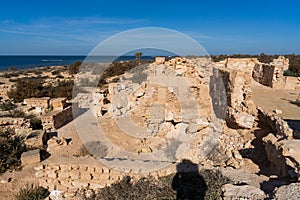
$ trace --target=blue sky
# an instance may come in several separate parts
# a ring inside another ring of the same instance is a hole
[[[40,1],[26,0],[2,1],[0,9],[0,55],[44,55],[86,55],[100,42],[113,35],[132,28],[151,27],[159,27],[172,29],[188,35],[198,42],[211,54],[224,54],[241,53],[258,54],[263,52],[270,54],[284,54],[293,53],[300,54],[300,1],[260,1],[256,0],[248,1],[164,1],[131,1],[87,0],[83,1],[69,0],[54,1],[46,0]]]

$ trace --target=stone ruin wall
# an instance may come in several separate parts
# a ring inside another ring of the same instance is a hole
[[[119,180],[128,175],[133,176],[137,178],[150,175],[156,177],[163,176],[177,172],[173,164],[171,167],[147,174],[135,174],[131,172],[121,172],[107,167],[94,165],[87,161],[79,161],[73,164],[67,163],[68,164],[43,163],[37,168],[35,175],[39,180],[40,185],[46,187],[50,190],[55,189],[65,191],[67,195],[75,195],[75,192],[82,188],[87,188],[95,190],[102,188]],[[239,59],[230,59],[223,61],[216,63],[217,68],[215,72],[224,82],[227,95],[226,123],[230,127],[245,129],[251,129],[255,124],[254,120],[257,115],[256,107],[251,99],[252,94],[251,90],[252,72],[257,65],[257,59],[243,59],[239,66]],[[264,123],[272,128],[274,133],[264,138],[264,143],[268,158],[274,167],[280,177],[299,173],[297,163],[292,160],[287,158],[282,150],[278,145],[278,141],[287,138],[292,138],[293,134],[287,124],[280,118],[266,113],[258,108],[258,116],[261,123]],[[61,119],[63,115],[57,117],[57,119]],[[172,62],[166,64],[173,66]],[[174,63],[179,62],[179,59]],[[163,62],[161,59],[159,62]]]
[[[300,89],[300,79],[296,77],[283,76],[284,71],[288,69],[289,65],[289,59],[282,56],[280,56],[276,59],[272,59],[274,60],[270,63],[262,63],[256,58],[228,58],[224,60],[214,63],[217,67],[233,69],[234,70],[243,70],[251,73],[253,79],[257,82],[261,84],[272,88],[281,89],[289,89],[291,90]]]
[[[54,190],[65,191],[65,196],[71,198],[75,195],[78,190],[83,189],[91,189],[95,191],[110,185],[123,179],[123,177],[130,176],[137,180],[142,177],[152,176],[152,177],[156,178],[169,175],[169,174],[176,173],[176,166],[174,165],[168,168],[153,172],[141,174],[142,173],[137,174],[129,171],[127,172],[123,172],[104,166],[100,166],[89,158],[85,157],[86,158],[78,158],[77,162],[72,162],[50,163],[48,162],[42,163],[37,167],[35,167],[35,177],[38,179],[39,185],[44,187],[51,191]]]
[[[300,144],[299,135],[294,131],[290,128],[286,121],[272,113],[268,113],[258,107],[258,117],[260,125],[265,128],[271,130],[262,139],[268,159],[271,165],[271,170],[279,177],[283,177],[300,178],[300,169],[299,165],[300,161],[300,156],[298,150]]]
[[[30,120],[22,118],[5,117],[1,117],[0,120],[0,128],[4,127],[7,128],[11,128],[15,130],[17,134],[18,133],[26,134],[29,133],[31,131],[30,124]]]
[[[62,110],[54,110],[51,112],[45,115],[41,116],[42,124],[44,130],[53,130],[57,129],[61,127],[67,123],[73,120],[73,115],[78,109],[78,105],[76,104],[74,104]]]
[[[32,98],[24,99],[24,104],[28,106],[29,107],[33,107],[31,108],[38,107],[42,109],[48,109],[49,107],[50,97],[44,97],[40,98]]]
[[[254,80],[260,83],[265,86],[272,87],[273,85],[273,78],[274,70],[275,70],[273,66],[260,64],[256,64],[254,68],[253,67],[253,72],[252,76]]]
[[[65,109],[64,109],[60,112],[54,115],[53,116],[53,126],[56,130],[57,129],[61,127],[67,123],[73,120],[73,106],[70,106]]]

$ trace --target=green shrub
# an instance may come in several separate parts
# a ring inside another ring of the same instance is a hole
[[[41,119],[37,118],[38,117],[34,117],[30,119],[30,127],[34,130],[42,129],[43,128]]]
[[[44,81],[42,79],[32,78],[21,78],[23,79],[18,79],[15,84],[15,87],[9,91],[7,93],[9,98],[14,100],[16,102],[21,102],[26,98],[37,97],[41,97],[45,96],[45,94],[43,90],[43,85]]]
[[[79,69],[82,64],[82,62],[78,61],[68,66],[68,69],[70,74],[77,74],[79,71]]]
[[[138,66],[146,63],[150,63],[152,61],[146,60],[134,60],[132,61],[114,62],[110,64],[110,66],[104,70],[104,71],[101,75],[100,79],[99,80],[98,86],[100,86],[104,84],[106,84],[106,80],[111,77],[118,76],[124,74],[125,72]],[[94,71],[93,73],[95,73]]]
[[[35,76],[36,75],[40,75],[44,73],[43,72],[38,70],[34,71]]]
[[[25,151],[24,138],[24,137],[16,135],[13,129],[2,129],[4,128],[0,129],[0,173],[4,173],[6,170],[11,169],[15,169],[19,168],[21,163],[20,161],[21,153]]]
[[[288,70],[285,70],[283,75],[286,76],[293,76],[297,77],[297,73],[293,71],[292,72],[289,68]]]
[[[13,88],[7,93],[9,98],[14,100],[16,102],[21,102],[25,99],[27,98],[31,98],[36,97],[34,98],[45,97],[52,97],[50,98],[65,97],[71,100],[73,92],[75,95],[79,92],[83,92],[78,88],[74,88],[74,81],[72,80],[65,80],[59,81],[58,80],[57,85],[52,85],[44,86],[44,79],[42,78],[21,78],[23,79],[18,79],[15,84],[15,87]]]
[[[229,179],[223,176],[220,171],[216,170],[202,170],[198,172],[184,172],[173,174],[163,177],[156,179],[152,177],[142,178],[134,182],[132,178],[128,176],[124,178],[119,182],[115,183],[108,187],[101,189],[95,199],[107,200],[116,199],[120,200],[127,199],[202,199],[207,200],[220,199],[222,195],[221,187],[225,184],[229,182]]]
[[[51,74],[54,75],[59,75],[60,73],[60,71],[58,70],[55,70],[51,71]]]
[[[56,78],[64,79],[63,78],[65,77],[63,76],[59,74],[59,75],[56,76]]]
[[[22,111],[17,109],[14,109],[11,113],[11,117],[18,118],[24,118],[26,116],[25,112]]]
[[[14,66],[9,66],[8,69],[8,71],[17,71],[17,68]]]
[[[204,199],[207,200],[221,199],[222,193],[222,189],[221,191],[222,186],[230,182],[230,181],[227,177],[223,176],[221,172],[218,170],[213,170],[203,169],[205,170],[200,170],[199,174],[203,177],[205,182],[207,186],[207,188]]]
[[[11,77],[10,73],[4,73],[2,76],[5,78],[11,78],[12,76]]]
[[[62,97],[66,97],[68,99],[72,99],[73,88],[74,86],[74,81],[72,80],[61,80],[63,81],[58,81],[57,86],[51,86],[47,88],[45,88],[47,94],[52,98]]]
[[[131,199],[175,199],[176,195],[175,191],[171,189],[170,184],[171,186],[173,175],[168,175],[170,176],[159,178],[161,179],[157,180],[152,177],[144,178],[139,179],[136,183],[133,183],[132,179],[128,176],[124,178],[119,182],[111,185],[110,187],[106,187],[100,190],[100,192],[95,199],[107,200],[116,199],[120,200]]]
[[[49,196],[49,194],[50,194],[48,190],[44,188],[39,186],[35,186],[34,184],[29,185],[28,183],[24,188],[20,189],[20,191],[15,195],[16,200],[42,200]]]

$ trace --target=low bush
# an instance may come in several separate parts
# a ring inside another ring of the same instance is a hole
[[[24,138],[24,137],[15,134],[14,130],[12,129],[7,129],[9,128],[3,129],[4,128],[0,129],[0,173],[4,173],[6,170],[11,169],[17,169],[19,168],[21,163],[20,160],[21,154],[25,151]]]
[[[163,177],[156,179],[152,177],[142,178],[134,182],[132,178],[127,176],[120,181],[102,189],[100,191],[95,199],[107,200],[116,199],[122,200],[125,199],[200,199],[209,200],[220,199],[222,196],[222,192],[221,187],[225,184],[229,182],[229,179],[223,176],[220,171],[216,170],[202,170],[198,172],[184,172],[173,174]]]
[[[21,102],[25,99],[27,98],[31,98],[36,97],[34,98],[45,97],[52,97],[50,98],[65,97],[69,99],[73,98],[72,97],[72,94],[76,95],[77,93],[82,91],[78,88],[74,88],[74,81],[72,80],[66,80],[58,81],[56,85],[52,85],[44,86],[44,79],[42,78],[21,78],[23,79],[18,79],[15,84],[15,87],[8,91],[8,97],[16,102]]]
[[[78,61],[74,63],[69,65],[70,66],[67,66],[68,69],[70,74],[77,74],[79,71],[80,67],[82,64],[82,62]]]
[[[152,62],[153,61],[145,60],[134,60],[130,61],[116,62],[111,63],[109,67],[105,69],[103,73],[101,73],[101,76],[99,80],[98,86],[100,86],[106,83],[106,80],[111,77],[118,76],[123,74],[127,71],[136,67],[140,65]]]
[[[43,200],[47,197],[48,197],[50,193],[49,192],[48,190],[42,187],[34,185],[35,184],[27,184],[24,188],[20,189],[20,191],[16,194],[15,199],[18,200]]]

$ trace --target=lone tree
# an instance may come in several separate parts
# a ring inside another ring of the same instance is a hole
[[[140,60],[141,57],[143,53],[141,52],[136,52],[135,54],[136,60]]]

